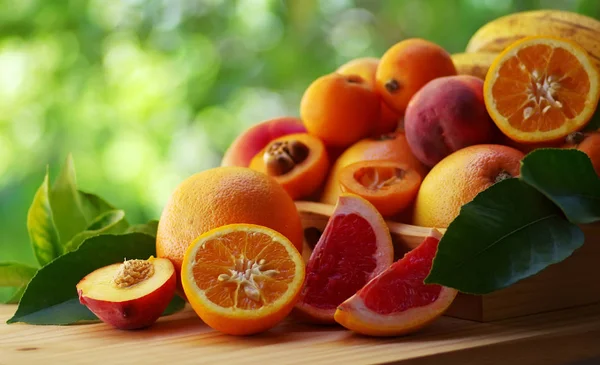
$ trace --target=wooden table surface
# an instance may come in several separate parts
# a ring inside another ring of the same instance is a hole
[[[267,333],[249,337],[232,337],[215,332],[201,322],[192,311],[188,310],[161,319],[151,328],[138,331],[118,331],[102,323],[70,326],[35,326],[23,324],[4,325],[15,310],[15,306],[0,305],[0,364],[155,364],[337,364],[436,364],[453,365],[529,364],[542,365],[564,364],[600,356],[600,304],[485,324],[444,317],[419,333],[399,338],[371,338],[360,336],[337,327],[318,327],[286,321]]]

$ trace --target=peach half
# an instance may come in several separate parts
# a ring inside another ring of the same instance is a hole
[[[161,316],[175,294],[176,284],[176,276],[173,264],[167,259],[151,257],[147,260],[127,260],[122,263],[113,264],[97,269],[83,278],[76,286],[78,292],[80,303],[87,307],[102,321],[119,329],[138,329],[150,326]]]
[[[225,153],[221,162],[221,166],[233,166],[248,167],[253,157],[275,139],[287,135],[297,133],[306,133],[306,128],[300,119],[292,117],[282,117],[264,121],[252,126],[241,133],[231,144]]]

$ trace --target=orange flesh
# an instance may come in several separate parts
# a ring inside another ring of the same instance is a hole
[[[340,185],[342,190],[356,194],[364,198],[373,204],[382,215],[386,216],[390,216],[398,213],[405,209],[415,198],[422,180],[420,175],[413,169],[406,165],[389,161],[364,161],[349,165],[343,169],[340,175]]]
[[[353,175],[355,180],[367,189],[374,190],[388,190],[392,185],[400,183],[405,175],[405,170],[395,167],[385,166],[387,167],[364,167],[356,170]]]
[[[294,279],[296,264],[290,257],[284,246],[275,241],[265,233],[257,232],[245,232],[235,231],[214,239],[207,240],[196,254],[195,262],[202,263],[193,267],[193,277],[198,288],[204,291],[207,298],[215,304],[221,307],[234,309],[257,309],[274,302],[286,293],[289,285]]]
[[[510,125],[514,128],[524,132],[531,132],[538,131],[545,132],[560,128],[568,120],[573,119],[584,110],[586,103],[586,97],[590,89],[590,81],[587,73],[583,66],[574,55],[562,48],[557,48],[544,44],[537,44],[519,50],[516,56],[509,59],[499,68],[497,78],[492,88],[492,92],[498,113],[507,119]]]

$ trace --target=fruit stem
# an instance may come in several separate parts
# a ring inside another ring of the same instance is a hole
[[[496,177],[494,183],[498,183],[504,180],[509,179],[514,177],[511,174],[504,170],[501,170]]]
[[[396,80],[395,79],[391,79],[385,83],[385,87],[388,92],[393,93],[394,93],[400,89],[401,87],[400,83]]]
[[[577,145],[581,143],[585,138],[585,137],[584,133],[580,132],[573,132],[566,137],[566,143],[570,145]]]

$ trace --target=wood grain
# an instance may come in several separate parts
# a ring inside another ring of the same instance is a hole
[[[157,363],[182,364],[330,364],[334,363],[355,364],[430,364],[493,365],[510,363],[529,365],[556,365],[600,356],[600,304],[489,323],[481,323],[445,317],[418,333],[400,338],[371,338],[360,336],[339,327],[319,327],[286,321],[269,332],[251,337],[236,337],[220,334],[207,327],[189,310],[161,319],[151,328],[138,331],[120,331],[103,324],[68,326],[35,326],[23,324],[5,325],[5,320],[15,311],[15,306],[0,306],[0,364],[98,364],[153,364]]]

